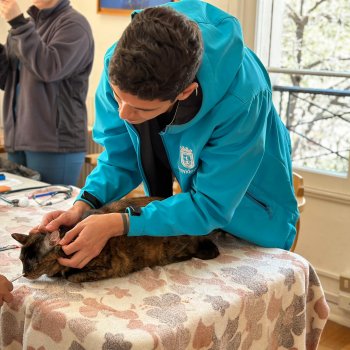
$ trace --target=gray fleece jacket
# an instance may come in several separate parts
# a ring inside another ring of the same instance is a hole
[[[6,45],[0,45],[0,88],[5,91],[3,106],[5,146],[7,151],[16,151],[23,150],[47,152],[78,152],[86,150],[87,128],[87,112],[85,103],[88,89],[88,78],[92,68],[94,52],[94,44],[90,25],[84,17],[70,6],[69,0],[61,0],[54,8],[39,10],[34,6],[30,7],[28,11],[31,19],[20,18],[9,23],[13,26],[9,32]]]

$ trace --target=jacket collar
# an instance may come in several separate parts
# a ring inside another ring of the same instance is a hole
[[[49,17],[54,13],[59,11],[69,6],[71,1],[67,0],[61,0],[53,7],[49,8],[40,10],[35,6],[34,5],[29,8],[27,12],[34,20],[37,20],[40,15],[41,19],[45,19]]]

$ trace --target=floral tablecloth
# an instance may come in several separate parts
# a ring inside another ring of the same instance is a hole
[[[88,349],[132,349],[136,350],[161,349],[171,350],[194,349],[299,349],[315,350],[328,315],[328,309],[320,282],[312,266],[301,256],[283,250],[260,248],[227,235],[217,238],[221,256],[211,261],[192,260],[163,267],[148,268],[123,278],[116,278],[95,282],[75,284],[62,279],[43,277],[35,281],[29,281],[23,277],[14,282],[14,301],[1,307],[0,323],[0,349],[54,350],[63,349],[77,350]],[[39,223],[43,214],[56,208],[48,207],[42,209],[32,202],[28,208],[15,208],[0,204],[0,245],[16,244],[10,235],[14,232],[27,233],[31,227]],[[0,251],[0,273],[12,279],[21,273],[21,263],[18,258],[20,249]],[[62,208],[70,207],[72,199],[56,206]]]

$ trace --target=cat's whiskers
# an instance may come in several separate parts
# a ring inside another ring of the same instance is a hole
[[[12,282],[16,281],[17,280],[25,275],[23,272],[22,274],[10,280]]]

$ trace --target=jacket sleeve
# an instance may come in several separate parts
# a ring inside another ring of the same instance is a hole
[[[92,34],[81,24],[73,20],[67,19],[63,19],[57,26],[54,32],[47,42],[44,42],[36,30],[33,21],[28,21],[21,25],[10,30],[9,37],[13,50],[20,61],[24,65],[40,80],[46,82],[51,82],[63,79],[78,70],[84,68],[84,62],[92,60],[86,56],[91,55],[93,44]]]
[[[94,140],[105,148],[99,157],[97,165],[87,178],[85,185],[77,199],[82,200],[82,196],[85,190],[95,197],[103,204],[119,199],[138,186],[141,182],[141,177],[139,171],[136,154],[130,136],[123,120],[120,119],[118,113],[118,106],[113,96],[108,79],[108,67],[109,61],[107,57],[105,61],[105,67],[97,90],[95,99],[96,117],[93,132]],[[113,46],[106,55],[113,51]]]
[[[251,100],[244,103],[232,97],[230,105],[233,109],[229,118],[215,129],[209,141],[201,153],[198,168],[193,177],[190,191],[178,194],[164,200],[151,203],[142,209],[140,216],[130,216],[129,236],[150,235],[168,236],[185,234],[194,235],[206,235],[214,229],[222,228],[231,222],[235,210],[242,199],[259,167],[265,150],[265,138],[269,112],[271,108],[271,94],[268,90],[260,93]]]
[[[7,55],[5,46],[1,44],[0,45],[0,89],[4,90],[8,72],[9,67],[9,63]]]

